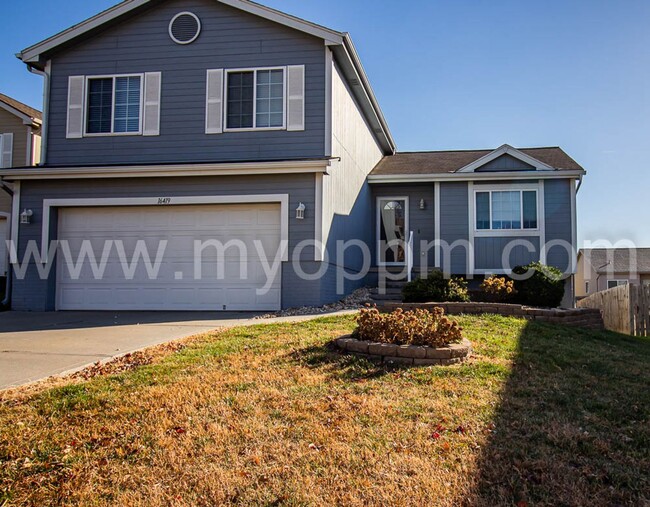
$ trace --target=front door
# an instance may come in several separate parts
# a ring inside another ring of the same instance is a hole
[[[383,198],[378,198],[377,204],[378,208],[377,224],[378,226],[378,265],[404,265],[406,262],[406,242],[408,226],[408,200],[406,197],[392,198]]]

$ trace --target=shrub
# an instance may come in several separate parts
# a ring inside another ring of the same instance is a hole
[[[504,277],[500,277],[493,275],[486,279],[481,283],[480,287],[486,296],[486,299],[493,301],[501,302],[509,300],[518,292],[515,289],[513,280],[508,280]]]
[[[406,284],[402,291],[402,295],[404,302],[464,302],[469,301],[466,281],[460,277],[445,278],[442,272],[438,270],[435,270],[430,272],[426,278],[419,278]]]
[[[516,299],[519,303],[532,306],[551,307],[557,307],[560,305],[564,295],[564,281],[561,270],[554,267],[544,265],[539,262],[534,262],[526,266],[518,266],[513,269],[514,274],[521,275],[532,272],[532,275],[523,280],[519,280],[515,279],[515,288],[517,292]]]
[[[462,329],[457,322],[445,317],[443,308],[435,308],[431,311],[420,309],[405,311],[399,309],[387,314],[381,314],[376,307],[368,307],[361,310],[356,319],[358,325],[354,332],[354,336],[361,340],[365,340],[406,345],[424,345],[434,347],[438,347],[462,341],[461,333]]]

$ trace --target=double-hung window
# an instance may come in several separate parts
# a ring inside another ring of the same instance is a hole
[[[538,199],[536,190],[515,190],[497,191],[491,190],[489,191],[479,191],[475,192],[476,217],[475,226],[477,231],[486,230],[533,230],[538,229]]]
[[[228,70],[226,82],[227,103],[226,116],[226,130],[257,129],[285,129],[285,68],[273,68],[271,69],[236,70]]]
[[[89,77],[87,81],[86,108],[86,134],[140,134],[142,130],[142,88],[143,80],[141,75],[126,75],[124,76],[96,77]]]
[[[607,280],[607,288],[609,289],[617,287],[622,285],[626,285],[628,284],[628,280],[622,279],[615,279],[611,280]]]

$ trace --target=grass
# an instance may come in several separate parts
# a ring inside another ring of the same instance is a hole
[[[650,503],[650,340],[544,325],[497,316],[459,317],[477,352],[467,365],[388,370],[360,358],[340,355],[328,342],[355,327],[352,317],[325,318],[303,323],[244,327],[194,338],[181,351],[157,355],[152,364],[117,374],[4,393],[0,407],[0,505],[90,504],[95,505],[326,505],[641,505]]]

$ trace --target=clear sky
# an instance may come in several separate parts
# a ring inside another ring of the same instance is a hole
[[[404,1],[370,0],[262,0],[267,5],[332,28],[351,33],[400,151],[451,149],[495,148],[506,142],[516,147],[560,145],[589,172],[578,195],[578,241],[631,239],[641,246],[650,246],[650,1],[646,0],[507,0],[416,0]],[[42,85],[40,77],[30,74],[13,54],[114,4],[118,0],[4,0],[0,24],[0,91],[40,109],[42,100]]]

